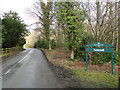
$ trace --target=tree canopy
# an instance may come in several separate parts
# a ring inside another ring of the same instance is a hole
[[[25,34],[28,32],[26,28],[26,26],[22,20],[18,15],[18,13],[12,11],[8,11],[10,12],[4,13],[2,21],[2,47],[4,48],[9,47],[13,47],[17,45],[21,46],[25,44],[25,41],[24,36],[28,34]]]
[[[64,31],[66,35],[66,44],[70,47],[71,51],[71,58],[74,59],[74,51],[78,46],[79,43],[81,39],[81,37],[83,33],[84,25],[83,26],[86,16],[87,16],[84,9],[80,8],[80,3],[76,2],[69,2],[63,3],[65,2],[59,2],[61,3],[56,3],[56,8],[55,10],[57,14],[56,16],[58,21],[60,24],[65,26],[66,28],[66,30]]]

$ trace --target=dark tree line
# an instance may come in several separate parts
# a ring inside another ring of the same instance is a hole
[[[28,34],[25,34],[28,32],[26,28],[26,26],[22,20],[18,15],[18,13],[10,11],[8,12],[3,14],[1,21],[2,21],[2,26],[1,24],[2,30],[2,47],[5,48],[9,47],[22,46],[26,43],[25,42],[24,36]]]

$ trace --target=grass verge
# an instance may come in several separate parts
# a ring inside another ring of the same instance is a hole
[[[67,60],[68,55],[69,54],[63,51],[55,50],[50,51],[45,49],[42,49],[46,55],[49,61],[53,63],[54,64],[58,65],[62,67],[71,69],[72,71],[75,75],[77,77],[81,80],[79,81],[86,81],[90,83],[91,84],[95,83],[95,84],[99,85],[97,86],[93,85],[96,87],[100,87],[113,88],[117,88],[118,86],[118,73],[114,73],[113,76],[111,73],[103,72],[105,71],[100,71],[90,70],[86,71],[85,68],[78,67],[80,66],[76,64],[78,64],[78,63],[74,61],[71,61]],[[80,84],[84,84],[86,83],[82,83]]]
[[[103,71],[98,72],[100,71],[96,71],[90,70],[86,71],[82,69],[77,68],[73,68],[72,71],[72,72],[76,74],[76,76],[80,78],[81,79],[85,80],[89,82],[93,82],[99,84],[100,85],[101,84],[105,86],[103,87],[112,87],[110,88],[114,87],[118,87],[118,75],[119,74],[115,73],[112,75],[111,73],[101,72]]]

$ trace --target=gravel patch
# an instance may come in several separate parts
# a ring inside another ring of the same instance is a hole
[[[80,88],[81,87],[79,81],[78,80],[74,78],[74,74],[68,69],[66,69],[64,68],[51,63],[51,62],[48,61],[48,65],[49,65],[51,69],[55,74],[62,82],[65,86],[67,88]]]

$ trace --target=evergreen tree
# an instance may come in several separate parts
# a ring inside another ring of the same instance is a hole
[[[57,17],[56,15],[58,22],[59,22],[66,27],[66,31],[65,32],[67,33],[65,33],[67,37],[66,42],[66,43],[68,46],[69,48],[70,46],[71,54],[71,58],[74,59],[74,50],[77,48],[80,41],[81,37],[83,33],[84,26],[83,23],[85,19],[86,15],[85,10],[80,8],[80,3],[76,2],[59,2],[61,3],[56,3],[56,9],[59,9],[54,11],[58,12],[57,13]]]
[[[17,45],[21,45],[20,46],[24,45],[25,41],[24,37],[28,31],[27,32],[26,26],[19,16],[18,17],[18,13],[10,11],[8,13],[4,13],[2,21],[2,29],[3,27],[2,32],[2,36],[3,40],[2,47],[5,48],[9,47],[13,47]]]

